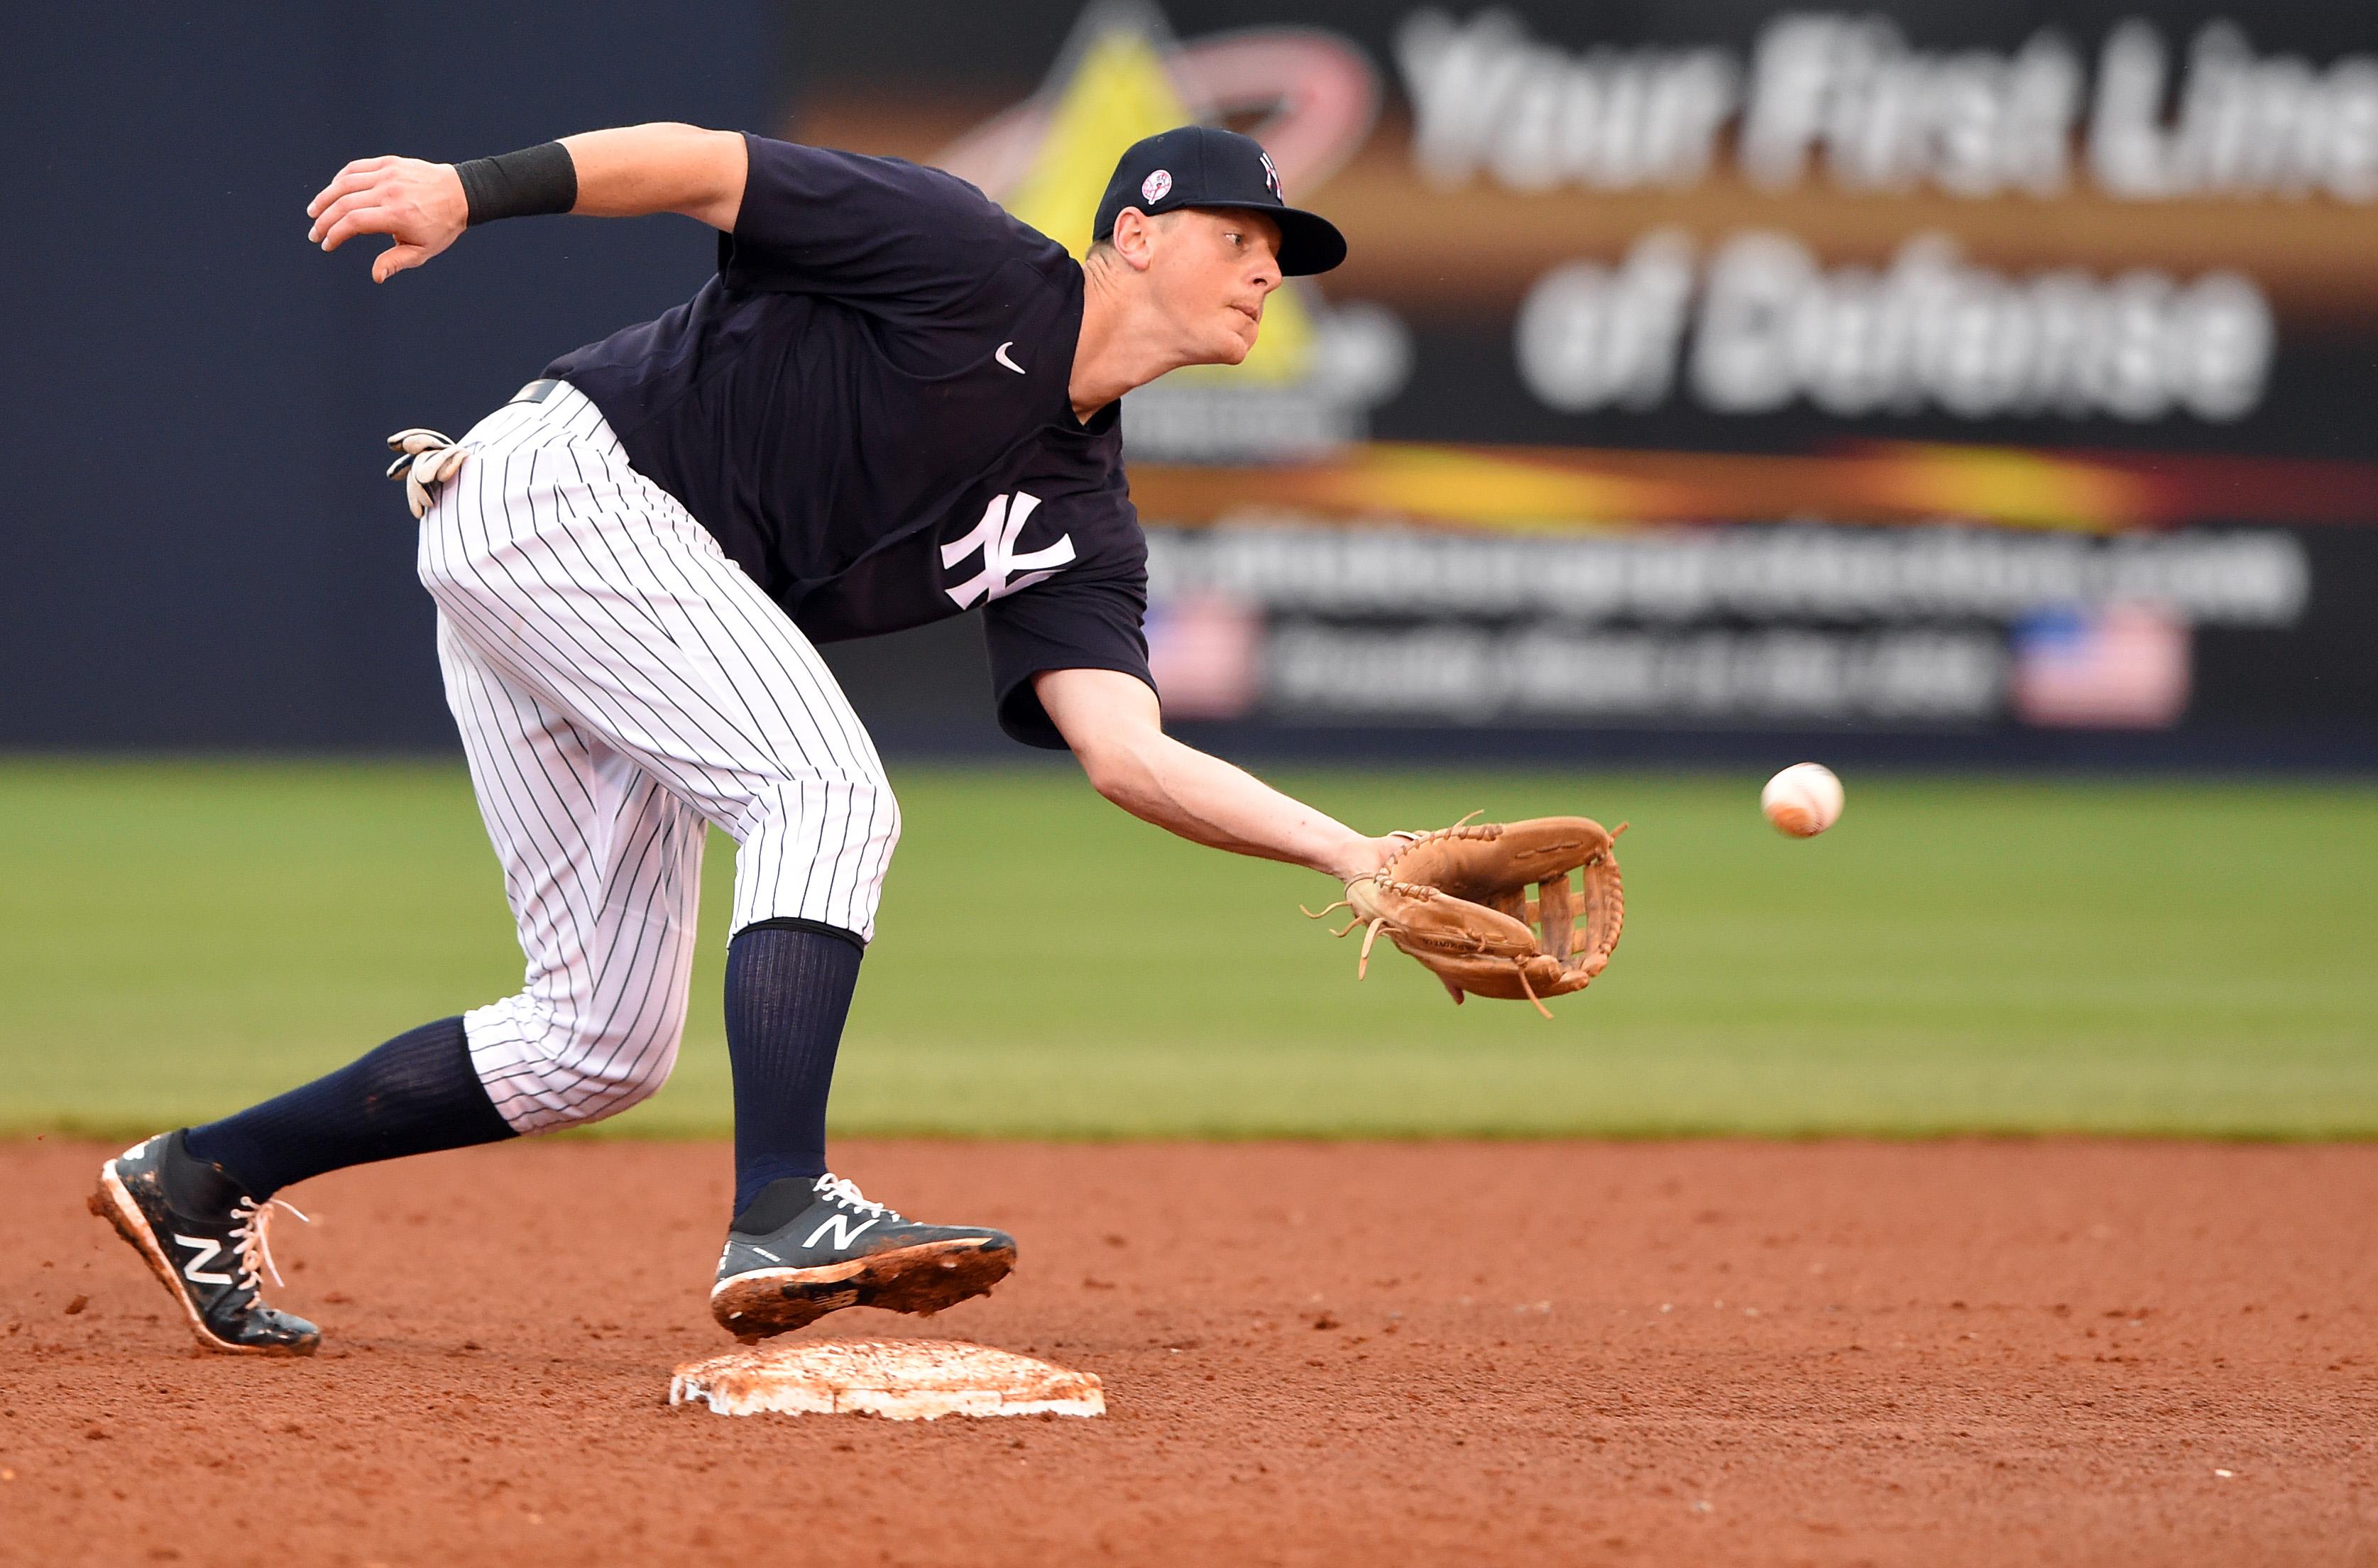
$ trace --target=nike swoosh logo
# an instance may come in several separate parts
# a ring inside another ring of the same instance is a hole
[[[1019,375],[1027,374],[1024,368],[1009,358],[1006,352],[1012,345],[1014,341],[1010,340],[1002,343],[994,352],[994,358],[1002,365]]]

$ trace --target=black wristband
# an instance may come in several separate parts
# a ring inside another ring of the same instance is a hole
[[[557,140],[495,157],[472,160],[454,165],[466,197],[469,225],[513,217],[569,213],[576,204],[578,186],[574,162],[567,148]]]

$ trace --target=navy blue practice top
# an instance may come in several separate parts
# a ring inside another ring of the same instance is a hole
[[[1000,724],[1034,746],[1063,746],[1030,688],[1032,675],[1052,668],[1114,668],[1152,684],[1144,636],[1147,549],[1123,474],[1119,403],[1077,422],[1068,389],[1083,309],[1083,271],[1064,250],[953,175],[908,163],[748,137],[750,173],[734,233],[720,237],[718,271],[688,304],[556,360],[545,374],[568,380],[599,406],[636,468],[673,495],[815,642],[895,631],[979,608],[983,612]]]

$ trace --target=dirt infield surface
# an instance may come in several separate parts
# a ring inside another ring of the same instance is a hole
[[[326,1324],[325,1350],[309,1362],[199,1358],[156,1282],[82,1203],[102,1148],[47,1142],[0,1147],[7,1245],[0,1251],[0,1562],[54,1563],[645,1563],[1824,1562],[2378,1563],[2378,1149],[2046,1143],[1075,1147],[847,1143],[843,1170],[914,1214],[996,1223],[1019,1234],[1018,1275],[929,1324],[852,1311],[809,1332],[967,1337],[1093,1370],[1107,1381],[1107,1418],[891,1425],[862,1418],[727,1418],[663,1404],[671,1364],[727,1347],[703,1306],[720,1237],[728,1156],[721,1146],[577,1142],[505,1146],[331,1176],[292,1194],[319,1223],[278,1227],[287,1303]]]

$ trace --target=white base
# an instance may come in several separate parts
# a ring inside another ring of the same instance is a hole
[[[934,1419],[946,1415],[983,1417],[1053,1414],[1087,1417],[1104,1414],[1103,1390],[1099,1378],[1008,1352],[967,1343],[926,1340],[820,1340],[771,1343],[679,1367],[670,1381],[669,1404],[703,1404],[720,1415],[865,1413],[891,1419]]]

